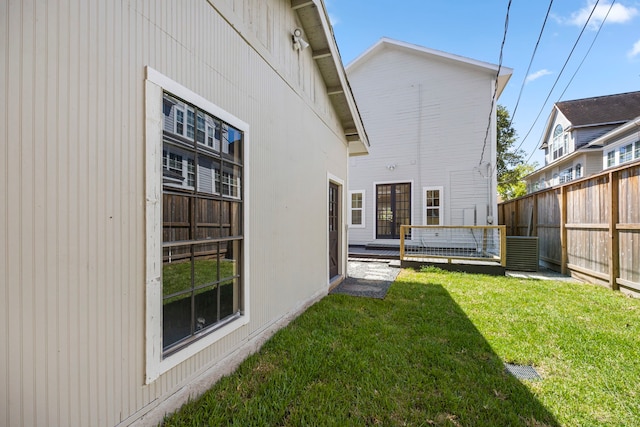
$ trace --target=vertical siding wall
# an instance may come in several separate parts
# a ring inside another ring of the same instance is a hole
[[[350,159],[350,190],[365,190],[365,228],[350,228],[349,243],[362,245],[375,239],[375,195],[373,183],[413,181],[412,196],[413,224],[424,224],[423,212],[424,204],[423,187],[443,186],[444,190],[444,225],[463,225],[463,209],[474,209],[478,204],[491,205],[494,198],[490,183],[478,173],[478,169],[486,130],[492,92],[491,81],[495,76],[444,59],[432,58],[402,50],[388,49],[348,70],[349,79],[371,142],[370,153],[367,157]],[[482,162],[494,162],[490,134]],[[386,165],[396,165],[392,171]]]
[[[67,425],[111,425],[131,421],[275,321],[327,287],[326,174],[346,178],[346,146],[309,50],[301,53],[291,50],[290,31],[297,26],[288,1],[141,1],[53,0],[45,2],[11,0],[0,2],[0,322],[0,426]],[[144,70],[147,64],[250,124],[250,228],[251,324],[170,371],[149,386],[144,386],[145,330]]]

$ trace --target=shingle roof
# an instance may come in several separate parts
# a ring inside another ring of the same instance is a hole
[[[571,123],[574,127],[599,124],[625,122],[634,118],[640,116],[640,91],[588,98],[559,102],[555,104],[558,108]]]

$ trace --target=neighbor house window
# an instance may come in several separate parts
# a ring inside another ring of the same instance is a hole
[[[561,184],[566,183],[572,180],[573,178],[572,174],[574,169],[570,167],[561,171],[559,177],[559,183]]]
[[[248,323],[248,292],[245,274],[244,256],[247,237],[245,233],[245,142],[248,125],[154,70],[147,68],[146,96],[147,100],[147,157],[157,161],[157,168],[147,160],[147,338],[147,383],[229,333]],[[222,137],[227,148],[225,152],[220,151]],[[162,118],[160,129],[154,125]],[[152,108],[153,102],[162,107]]]
[[[640,159],[640,141],[636,141],[635,144],[634,155],[634,159]]]
[[[563,135],[563,128],[559,123],[554,130],[552,144],[552,155],[553,160],[563,156],[566,152],[568,144],[568,140],[567,135]]]
[[[429,187],[423,189],[425,207],[424,208],[424,221],[425,225],[443,225],[442,218],[442,194],[443,192],[442,187],[434,187],[428,188]]]
[[[619,148],[619,163],[621,164],[632,160],[633,158],[633,144],[629,144]]]
[[[611,167],[615,165],[615,150],[607,153],[607,167]]]
[[[349,226],[356,228],[361,228],[365,226],[364,221],[364,193],[363,189],[358,191],[350,191],[349,210]]]
[[[575,175],[576,179],[579,178],[581,178],[583,173],[582,170],[582,166],[580,163],[575,166]]]

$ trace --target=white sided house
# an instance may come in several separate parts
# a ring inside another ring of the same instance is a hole
[[[349,165],[349,245],[398,244],[400,236],[400,225],[485,225],[496,223],[496,112],[497,98],[502,92],[512,73],[511,69],[399,41],[383,38],[346,67],[349,79],[371,142],[369,156],[352,158]],[[447,235],[440,235],[444,245]]]
[[[0,170],[0,426],[107,426],[156,423],[192,396],[202,392],[257,348],[276,330],[322,296],[346,274],[346,222],[348,157],[367,153],[368,143],[338,52],[323,1],[273,0],[114,1],[80,0],[39,2],[11,0],[0,3],[3,36],[0,45]]]

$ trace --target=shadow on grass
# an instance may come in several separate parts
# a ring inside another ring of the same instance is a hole
[[[181,411],[165,421],[166,425],[429,425],[456,426],[555,426],[559,423],[519,380],[506,373],[503,363],[463,311],[441,285],[400,281],[393,284],[384,300],[352,297],[345,295],[328,295],[268,341],[259,352],[245,361],[234,374],[223,379],[201,398],[186,405]]]

